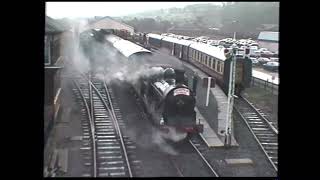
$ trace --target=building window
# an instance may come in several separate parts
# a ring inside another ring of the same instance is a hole
[[[50,36],[45,35],[45,49],[44,47],[45,51],[45,58],[44,56],[45,62],[44,61],[45,65],[50,65],[51,63],[51,47],[50,43],[51,45],[50,41],[51,43],[50,38]]]

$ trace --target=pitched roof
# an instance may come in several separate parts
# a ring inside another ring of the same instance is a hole
[[[121,22],[109,16],[104,16],[106,17],[98,17],[98,18],[94,20],[90,23],[88,24],[93,24],[104,19],[109,19],[114,21],[118,23],[126,26],[130,28],[135,29],[133,27],[127,24]]]
[[[47,33],[62,32],[67,30],[71,28],[67,27],[61,23],[54,19],[49,17],[50,16],[46,16],[45,23],[45,32]]]
[[[279,36],[279,32],[263,31],[262,33],[261,31],[258,37],[258,41],[259,40],[271,41],[278,42]]]

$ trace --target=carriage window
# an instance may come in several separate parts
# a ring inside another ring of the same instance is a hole
[[[224,62],[221,63],[221,68],[220,72],[223,73],[224,69]]]
[[[205,56],[206,55],[202,54],[202,64],[205,64]]]
[[[205,55],[205,63],[207,67],[208,65],[208,57],[209,56]]]
[[[198,62],[199,55],[198,51],[196,51],[196,59]]]
[[[195,49],[195,60],[197,60],[197,51]]]
[[[215,65],[215,60],[212,56],[211,60],[212,60],[211,68],[214,69]]]
[[[208,65],[210,69],[212,66],[212,58],[211,57],[207,57],[209,58],[209,65]]]
[[[216,71],[219,72],[220,72],[220,61],[217,61],[217,67]]]
[[[201,60],[202,62],[200,63],[204,64],[205,62],[204,63],[204,58],[205,58],[203,53],[201,53]]]
[[[215,61],[215,65],[214,68],[216,72],[217,70],[218,60],[216,58]]]
[[[202,54],[202,64],[203,64],[207,63],[205,62],[206,58],[206,55]]]

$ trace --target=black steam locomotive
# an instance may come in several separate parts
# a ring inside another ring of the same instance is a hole
[[[203,125],[196,122],[196,113],[194,109],[196,101],[193,92],[186,86],[186,82],[184,74],[184,70],[175,69],[168,67],[149,67],[152,69],[153,75],[146,77],[141,77],[139,81],[133,86],[138,93],[145,105],[147,112],[152,115],[152,117],[154,124],[158,125],[165,130],[170,130],[167,128],[174,128],[178,132],[189,133],[191,134],[196,133],[203,132]]]

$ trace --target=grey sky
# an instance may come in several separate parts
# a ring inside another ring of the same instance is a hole
[[[105,16],[123,16],[146,11],[176,7],[178,8],[182,8],[187,5],[196,4],[204,4],[208,3],[217,4],[222,4],[219,2],[46,2],[46,15],[47,15],[53,18],[62,18],[67,17],[71,18],[78,17],[82,17]]]

